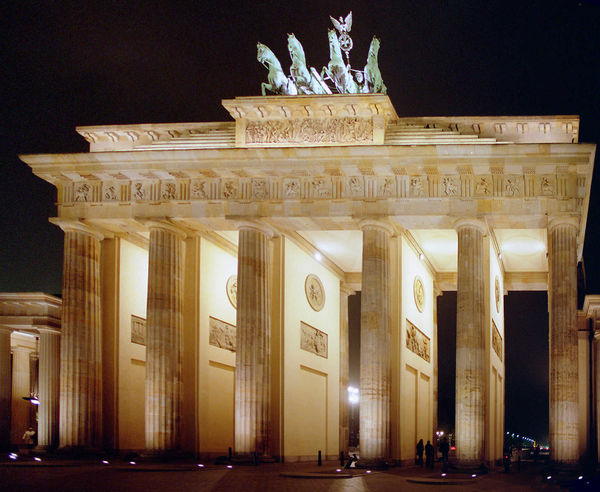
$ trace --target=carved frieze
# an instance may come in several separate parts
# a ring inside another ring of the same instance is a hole
[[[321,311],[325,304],[325,293],[323,285],[319,277],[313,274],[309,274],[306,278],[305,283],[305,294],[308,302],[312,309],[316,311]]]
[[[406,347],[411,351],[426,361],[426,362],[430,362],[430,338],[426,335],[407,319],[406,320]]]
[[[246,125],[245,136],[246,144],[280,144],[284,143],[299,144],[348,143],[373,142],[373,127],[372,120],[367,118],[350,117],[348,118],[309,118],[286,120],[249,120]]]
[[[140,179],[129,181],[83,181],[67,184],[59,195],[60,203],[128,202],[142,202],[188,200],[313,200],[317,199],[326,200],[343,198],[361,199],[428,198],[432,197],[449,198],[457,197],[470,198],[504,197],[509,198],[532,197],[564,197],[570,195],[570,188],[578,189],[572,176],[540,175],[527,173],[523,175],[510,174],[476,175],[471,174],[455,175],[371,175],[285,176],[280,179],[272,177],[224,177],[183,179],[179,181],[172,180]]]
[[[442,196],[457,196],[459,188],[459,180],[457,176],[443,176],[441,179],[441,190]]]
[[[301,349],[315,354],[326,359],[328,358],[328,336],[325,332],[321,331],[316,328],[301,321],[301,334],[300,347]]]
[[[500,311],[500,299],[501,301],[500,284],[499,277],[497,276],[496,275],[494,283],[495,297],[495,301],[496,309],[499,314]]]
[[[137,344],[145,346],[146,344],[146,319],[135,315],[131,315],[131,342]]]
[[[492,346],[495,352],[501,361],[503,360],[503,352],[502,347],[503,341],[498,329],[494,321],[492,319]]]
[[[213,346],[234,352],[236,351],[236,326],[210,316],[209,319],[209,344]]]

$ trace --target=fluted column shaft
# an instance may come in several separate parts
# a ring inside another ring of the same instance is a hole
[[[269,282],[270,274],[269,251],[269,233],[258,228],[243,224],[239,226],[237,313],[237,342],[235,384],[235,453],[241,455],[256,452],[259,456],[269,454],[269,435],[270,355],[270,301]]]
[[[102,397],[101,364],[101,316],[100,293],[100,236],[81,230],[66,230],[64,246],[62,337],[60,361],[60,419],[59,424],[60,446],[64,448],[79,447],[95,449],[101,445],[101,419]]]
[[[30,397],[30,358],[31,350],[23,347],[13,347],[12,368],[12,407],[11,430],[11,440],[13,444],[23,444],[22,436],[30,425],[30,409],[31,403],[22,397]]]
[[[484,428],[486,383],[485,378],[485,288],[483,238],[485,229],[482,223],[474,221],[461,221],[456,225],[458,237],[457,308],[456,353],[456,412],[455,419],[457,458],[461,466],[480,465],[484,459]]]
[[[38,412],[38,447],[52,449],[58,445],[59,417],[59,378],[60,356],[60,334],[47,331],[40,331],[39,358],[39,401],[40,403]]]
[[[579,458],[578,419],[578,343],[576,319],[577,313],[577,225],[567,220],[551,223],[549,227],[550,309],[550,396],[549,429],[551,461],[556,464],[575,465]]]
[[[167,225],[150,225],[149,267],[148,276],[147,321],[145,422],[146,446],[149,453],[161,453],[178,450],[181,446],[181,433],[180,428],[182,397],[182,354],[183,320],[182,316],[183,294],[183,259],[184,235]]]
[[[10,330],[0,327],[0,451],[5,451],[10,447],[11,409],[11,398],[12,390],[11,385],[10,336]]]
[[[339,379],[340,383],[339,392],[339,448],[341,452],[348,454],[349,440],[349,402],[348,398],[349,372],[349,342],[348,309],[348,296],[353,292],[342,286],[340,292],[340,345],[339,368]]]
[[[390,267],[390,244],[391,230],[385,225],[370,221],[362,223],[363,237],[361,315],[360,378],[360,455],[362,460],[371,461],[382,461],[388,458],[390,445],[391,361],[391,290]]]

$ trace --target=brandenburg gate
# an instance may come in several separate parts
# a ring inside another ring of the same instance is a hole
[[[36,175],[56,186],[58,213],[51,221],[65,231],[60,378],[59,447],[70,449],[108,449],[151,453],[188,452],[203,456],[222,455],[230,446],[237,456],[294,460],[316,459],[318,449],[331,459],[348,450],[348,295],[361,290],[360,405],[360,459],[367,463],[413,460],[418,439],[433,440],[437,426],[437,296],[447,290],[457,290],[456,391],[456,447],[458,464],[467,466],[492,463],[503,455],[505,364],[504,297],[508,290],[548,290],[550,319],[550,458],[557,464],[575,464],[582,454],[581,407],[582,390],[579,351],[576,272],[585,234],[595,145],[578,143],[578,116],[539,116],[399,117],[370,61],[358,81],[375,90],[329,94],[295,88],[297,93],[236,98],[222,101],[234,122],[120,125],[76,128],[90,144],[89,153],[21,156]],[[337,77],[333,66],[316,80]]]

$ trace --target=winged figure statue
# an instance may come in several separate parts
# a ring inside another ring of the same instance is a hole
[[[341,34],[350,32],[352,25],[352,13],[351,10],[345,19],[341,16],[339,17],[339,21],[334,18],[331,15],[330,18],[334,26],[339,32]]]

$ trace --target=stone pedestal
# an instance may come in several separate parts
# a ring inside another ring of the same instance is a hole
[[[52,449],[58,446],[59,416],[59,378],[60,356],[60,334],[48,331],[40,331],[39,356],[39,399],[40,403],[38,411],[38,447],[42,449]]]
[[[32,404],[27,400],[22,399],[30,396],[30,358],[31,350],[18,346],[12,348],[12,382],[11,443],[14,445],[25,445],[22,436],[31,424],[30,408]]]
[[[239,234],[238,254],[237,327],[237,341],[235,383],[235,452],[240,458],[255,453],[259,456],[269,455],[269,430],[270,358],[269,354],[270,338],[269,241],[271,234],[257,225],[250,223],[238,224]]]
[[[552,463],[556,465],[576,465],[579,459],[578,424],[578,357],[577,318],[577,237],[578,225],[576,221],[570,218],[559,218],[550,222],[548,227],[549,237],[549,271],[550,331],[550,404],[549,421],[550,457]]]
[[[478,466],[484,462],[484,439],[486,383],[485,358],[485,331],[487,327],[485,316],[485,283],[483,237],[486,231],[485,223],[475,220],[464,219],[457,222],[455,226],[458,234],[457,292],[456,362],[456,403],[455,425],[457,458],[459,466],[465,467]]]
[[[390,443],[391,362],[391,323],[390,242],[392,229],[384,223],[373,221],[364,221],[360,224],[363,232],[362,284],[361,305],[360,390],[360,461],[375,464],[383,462],[389,457]]]
[[[100,243],[102,236],[81,225],[74,224],[70,226],[62,226],[65,231],[64,246],[62,333],[60,363],[60,418],[59,431],[61,448],[69,449],[74,448],[96,450],[101,446],[101,411],[102,407],[101,352],[101,318],[99,265],[100,261]]]
[[[146,445],[148,454],[161,454],[181,449],[182,361],[183,325],[182,321],[183,293],[183,264],[184,234],[167,223],[148,223],[150,230],[147,312],[146,367],[145,423]]]
[[[11,382],[11,369],[10,330],[0,327],[0,451],[5,451],[10,447],[11,409],[11,397],[12,393]]]
[[[340,333],[339,380],[339,450],[346,455],[348,454],[349,440],[349,401],[348,397],[349,373],[349,347],[348,304],[348,296],[355,292],[343,285],[340,287]]]

